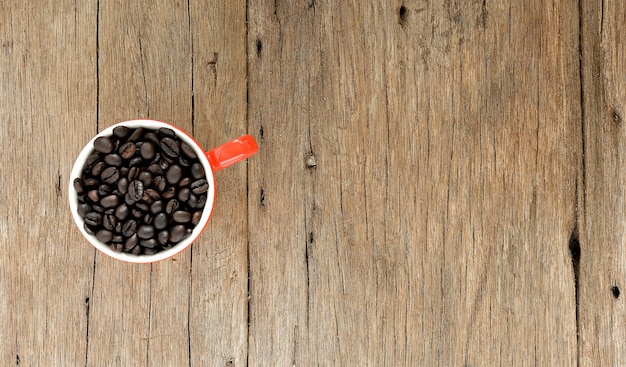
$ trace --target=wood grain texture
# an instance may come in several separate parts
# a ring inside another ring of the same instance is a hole
[[[624,4],[607,1],[540,0],[411,1],[259,0],[58,1],[50,4],[10,0],[0,5],[0,205],[0,365],[32,366],[619,366],[626,363],[624,220],[624,121],[626,113]],[[171,259],[151,265],[126,265],[95,251],[75,229],[67,205],[67,178],[76,155],[96,132],[118,122],[139,117],[168,121],[190,132],[207,149],[249,132],[260,144],[259,154],[217,174],[217,199],[212,221],[193,247]]]
[[[624,247],[624,240],[626,232],[625,208],[626,179],[624,165],[624,154],[626,150],[623,121],[626,105],[626,48],[623,41],[625,37],[626,6],[621,2],[604,2],[582,1],[581,5],[582,31],[582,85],[584,92],[583,104],[584,154],[585,172],[581,196],[583,215],[580,237],[579,284],[579,298],[580,366],[617,366],[626,364],[626,305],[623,293],[626,288],[626,253]]]

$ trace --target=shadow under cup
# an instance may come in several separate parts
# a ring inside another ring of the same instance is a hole
[[[210,163],[207,154],[190,135],[176,127],[163,122],[148,120],[131,120],[114,125],[104,130],[95,136],[83,149],[76,160],[71,173],[69,185],[69,202],[72,215],[76,224],[83,235],[92,245],[102,252],[116,259],[132,263],[148,263],[163,260],[178,254],[193,243],[206,227],[211,216],[215,198],[215,181],[213,173],[214,169]],[[205,178],[209,185],[206,195],[207,195],[200,219],[193,229],[190,235],[171,247],[150,255],[146,254],[136,255],[130,253],[116,251],[106,244],[98,240],[95,235],[88,233],[85,229],[84,219],[80,215],[78,209],[79,204],[78,193],[73,185],[76,178],[82,178],[84,168],[88,158],[94,151],[94,142],[98,137],[113,137],[113,130],[120,125],[133,129],[142,128],[146,130],[157,130],[161,128],[166,128],[174,131],[177,138],[192,148],[204,170]]]

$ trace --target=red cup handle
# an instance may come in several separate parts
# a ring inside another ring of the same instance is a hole
[[[250,135],[245,135],[217,147],[205,153],[213,171],[219,171],[253,155],[258,151],[258,145],[254,138]]]

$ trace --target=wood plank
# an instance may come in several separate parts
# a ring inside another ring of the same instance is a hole
[[[192,62],[187,1],[130,2],[122,1],[100,2],[98,35],[99,45],[98,59],[99,81],[99,128],[102,129],[115,123],[136,118],[148,118],[170,122],[187,131],[192,131],[192,95],[191,84]],[[189,360],[189,293],[191,277],[191,254],[187,251],[171,259],[151,265],[125,264],[99,253],[96,257],[95,272],[89,324],[89,343],[88,364],[93,366],[110,365],[172,365]]]
[[[626,152],[623,121],[626,113],[626,88],[623,83],[626,77],[626,47],[623,41],[626,37],[624,26],[626,19],[626,6],[623,2],[595,1],[582,1],[581,5],[582,15],[582,69],[584,150],[584,177],[581,187],[581,210],[583,214],[580,228],[578,285],[579,303],[580,366],[616,366],[626,364],[626,305],[623,294],[626,287],[626,256],[624,248],[624,238],[626,231],[624,216],[626,181],[626,170],[623,165]]]
[[[3,148],[0,160],[0,199],[3,209],[0,213],[0,345],[0,359],[3,365],[77,366],[85,364],[88,306],[84,301],[89,295],[93,264],[93,248],[85,244],[68,211],[67,185],[73,161],[83,145],[95,132],[96,108],[96,93],[94,20],[97,12],[95,1],[83,2],[63,1],[35,6],[24,1],[4,1],[0,6],[0,144]]]
[[[243,162],[216,173],[217,196],[211,221],[205,232],[192,248],[192,267],[190,297],[190,334],[191,366],[245,366],[247,355],[247,222],[247,163]],[[190,32],[192,36],[193,57],[194,135],[201,145],[209,149],[246,133],[246,99],[247,95],[246,76],[246,1],[231,1],[205,0],[201,1],[190,1]]]
[[[374,4],[326,1],[277,2],[249,1],[249,125],[261,139],[260,159],[250,162],[250,329],[249,360],[251,365],[524,365],[531,359],[539,365],[576,363],[575,285],[567,242],[576,223],[576,186],[580,173],[581,145],[579,95],[576,3],[455,2]]]

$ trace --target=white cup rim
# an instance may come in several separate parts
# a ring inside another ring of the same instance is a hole
[[[95,135],[85,146],[77,157],[71,172],[69,183],[69,200],[70,210],[77,226],[84,237],[97,249],[113,258],[130,263],[150,263],[168,259],[184,250],[194,242],[206,227],[212,214],[215,198],[215,180],[212,168],[204,150],[196,140],[183,130],[166,122],[143,119],[120,122],[107,128]],[[82,175],[82,171],[88,157],[94,151],[93,144],[98,137],[113,135],[113,129],[119,126],[125,126],[131,128],[136,128],[140,127],[155,130],[162,127],[174,130],[178,138],[192,147],[204,169],[209,186],[207,193],[207,199],[200,220],[193,230],[191,235],[172,247],[152,255],[136,255],[112,250],[109,246],[101,242],[94,235],[88,234],[84,228],[84,221],[78,213],[78,194],[74,186],[74,180]]]

